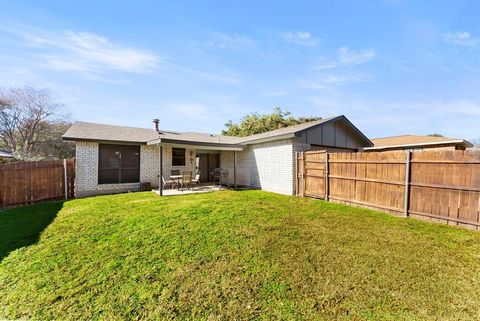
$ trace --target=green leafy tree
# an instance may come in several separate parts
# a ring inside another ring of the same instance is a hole
[[[428,134],[427,136],[438,137],[445,137],[441,134],[437,133],[430,133],[432,134]]]
[[[226,128],[222,131],[222,135],[243,137],[251,135],[265,132],[302,123],[321,119],[322,118],[313,116],[309,117],[301,117],[297,118],[293,117],[291,113],[287,111],[282,111],[280,107],[276,107],[271,114],[267,114],[251,113],[241,119],[240,123],[235,123],[230,120],[225,124]]]

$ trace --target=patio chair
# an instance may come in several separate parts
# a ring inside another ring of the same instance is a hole
[[[217,180],[220,188],[221,188],[223,184],[227,185],[229,188],[228,181],[228,170],[227,170],[220,168],[215,168],[214,173],[214,185],[215,187]]]
[[[201,172],[199,171],[197,171],[197,172],[194,179],[192,179],[192,185],[199,185],[200,183],[200,176]]]
[[[192,172],[188,171],[184,171],[182,174],[181,184],[182,190],[182,192],[185,187],[188,189],[192,187]]]
[[[165,178],[163,174],[162,175],[162,185],[164,189],[166,186],[170,186],[171,189],[172,187],[172,189],[176,186],[177,182],[176,181],[171,179],[167,180]]]

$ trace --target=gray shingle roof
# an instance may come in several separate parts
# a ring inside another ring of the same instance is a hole
[[[202,143],[208,143],[229,144],[236,144],[240,141],[239,137],[226,136],[210,134],[205,133],[187,132],[161,132],[158,137],[163,140],[167,140],[168,139],[173,140],[188,141]]]
[[[340,116],[323,119],[317,120],[281,128],[263,133],[261,133],[244,137],[241,137],[241,143],[247,143],[253,141],[271,138],[279,136],[285,136],[283,135],[293,134],[312,127],[329,121]]]
[[[3,158],[12,158],[14,157],[12,153],[7,151],[1,150],[0,151],[0,157]]]
[[[343,116],[337,116],[278,129],[263,133],[242,137],[237,137],[217,135],[203,133],[185,132],[177,132],[160,130],[160,134],[153,129],[131,127],[100,124],[84,122],[77,122],[72,125],[63,136],[64,141],[105,141],[124,142],[139,143],[143,144],[160,139],[165,142],[174,143],[194,143],[234,145],[240,145],[252,143],[259,140],[273,140],[279,137],[300,132],[309,128],[340,118],[346,118]],[[362,136],[364,135],[359,131]]]
[[[239,141],[239,137],[232,137],[202,133],[186,132],[177,132],[160,130],[160,134],[153,129],[122,126],[111,125],[83,122],[75,122],[65,133],[62,137],[66,141],[70,140],[75,141],[113,141],[117,142],[146,143],[155,140],[159,138],[167,140],[184,141],[188,142],[207,143],[234,144]]]
[[[70,140],[79,141],[83,140],[90,141],[116,141],[121,142],[144,143],[158,138],[158,134],[152,129],[141,128],[121,126],[82,122],[75,122],[65,133],[62,137],[65,140]]]

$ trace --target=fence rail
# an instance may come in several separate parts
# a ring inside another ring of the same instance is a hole
[[[40,161],[11,163],[0,165],[0,207],[7,207],[25,204],[29,204],[46,200],[74,198],[74,184],[75,168],[73,159],[67,160]]]
[[[296,177],[297,195],[327,199],[333,201],[377,209],[401,215],[431,220],[480,230],[480,151],[440,151],[392,152],[344,153],[329,153],[318,151],[297,153],[297,173]]]

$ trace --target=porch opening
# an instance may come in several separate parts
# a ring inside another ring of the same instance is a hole
[[[196,154],[196,168],[200,175],[200,183],[211,183],[215,181],[215,174],[214,176],[215,169],[220,168],[220,156],[219,152],[213,151],[204,151],[198,150]]]

